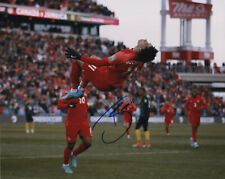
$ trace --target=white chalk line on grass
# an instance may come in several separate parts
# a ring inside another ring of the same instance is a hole
[[[187,153],[191,151],[187,150],[183,151],[175,150],[171,151],[167,150],[163,151],[147,152],[136,152],[118,153],[104,153],[86,154],[82,154],[78,157],[98,157],[104,156],[102,157],[112,156],[116,156],[133,155],[144,155],[161,154],[174,154]],[[34,155],[36,156],[25,156],[7,157],[2,157],[0,158],[1,160],[5,160],[10,159],[10,160],[15,159],[36,159],[57,158],[61,158],[64,156],[62,155],[38,155],[40,156]]]

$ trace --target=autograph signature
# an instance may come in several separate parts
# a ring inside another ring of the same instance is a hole
[[[115,116],[120,113],[124,111],[129,104],[129,103],[125,105],[122,109],[118,110],[123,103],[123,100],[128,96],[123,96],[125,97],[122,97],[116,102],[106,111],[104,112],[94,124],[92,128],[92,132],[93,131],[95,127],[102,118],[103,117],[112,109],[113,110],[109,113],[108,117],[112,117],[113,118],[114,126],[116,126],[116,121]],[[102,133],[101,138],[103,143],[107,144],[111,144],[117,142],[119,140],[126,134],[127,130],[129,130],[131,126],[132,122],[131,122],[126,130],[118,137],[111,141],[105,141],[104,137],[105,131],[105,129]],[[131,100],[130,102],[132,102]],[[117,112],[118,111],[120,112]]]

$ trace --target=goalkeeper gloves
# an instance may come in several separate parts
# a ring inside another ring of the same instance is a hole
[[[76,103],[71,102],[73,103],[68,104],[68,108],[75,108],[76,107]]]
[[[67,58],[72,58],[73,59],[80,60],[81,58],[81,54],[77,51],[75,51],[75,50],[71,48],[67,48],[66,51],[65,55],[66,55]]]

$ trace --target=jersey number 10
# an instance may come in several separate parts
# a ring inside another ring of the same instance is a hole
[[[85,97],[81,97],[83,98],[79,98],[79,103],[81,104],[85,104]]]

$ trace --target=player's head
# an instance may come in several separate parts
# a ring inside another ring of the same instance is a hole
[[[193,88],[191,92],[191,95],[195,98],[198,94],[198,89],[197,88]]]
[[[148,62],[153,61],[158,51],[154,46],[145,39],[140,39],[137,44],[137,45],[134,49],[134,50],[137,54],[138,58],[138,61],[144,62]]]
[[[169,100],[167,98],[165,101],[165,105],[169,105]]]
[[[140,96],[142,96],[146,94],[146,92],[145,88],[141,87],[142,88],[139,88],[138,92]]]

